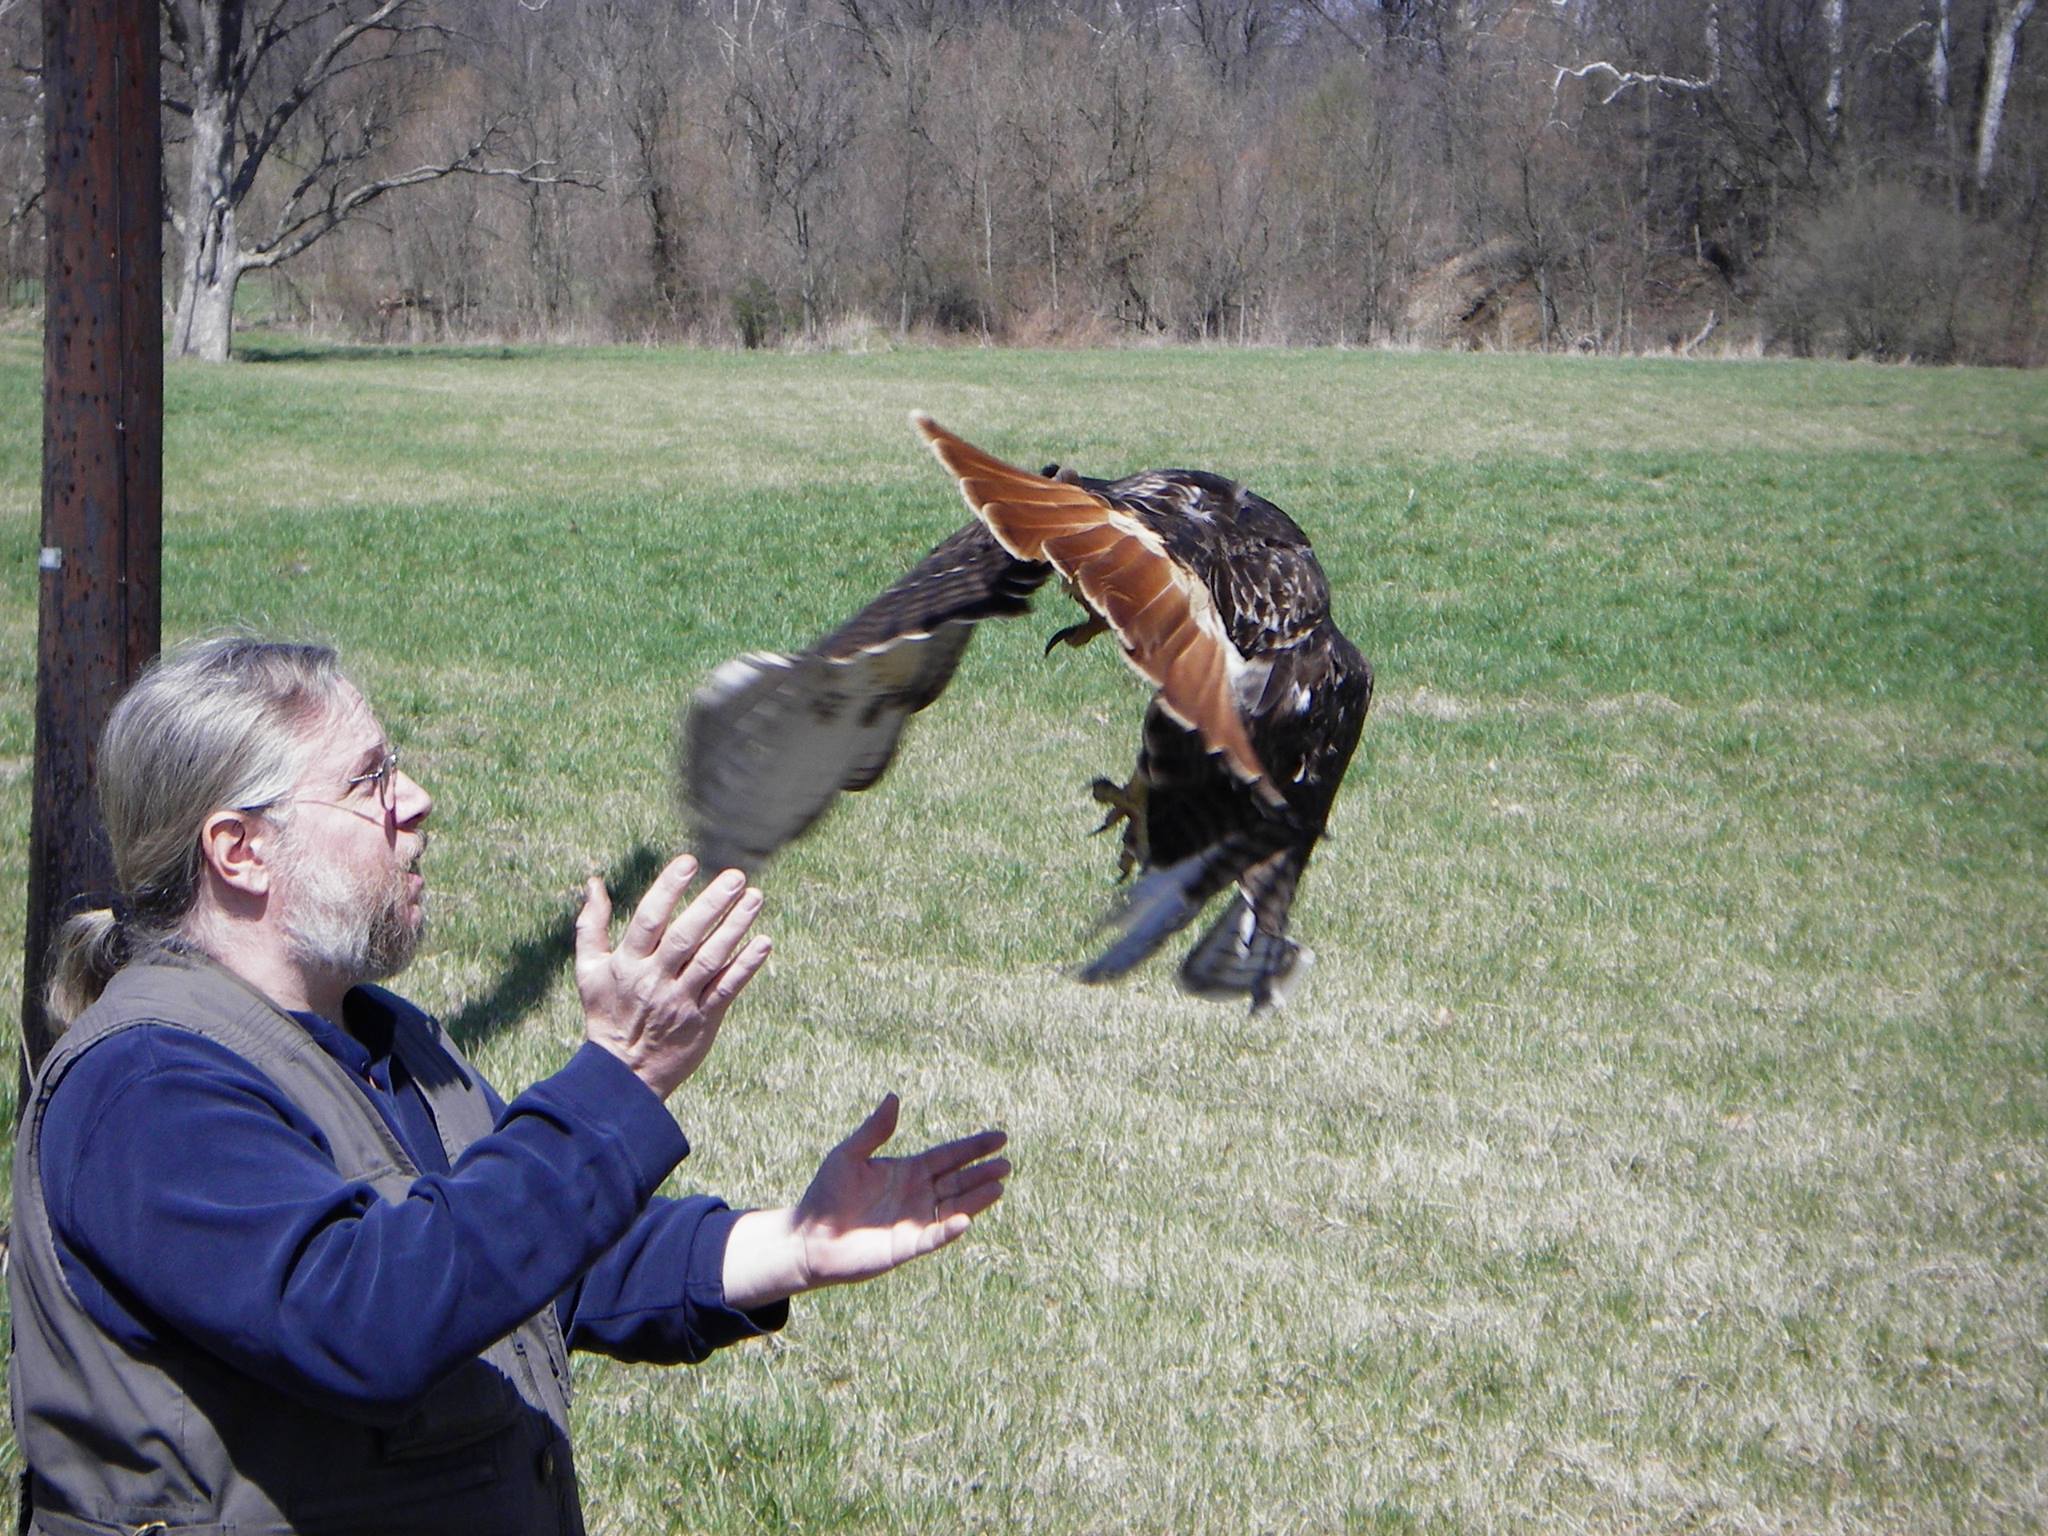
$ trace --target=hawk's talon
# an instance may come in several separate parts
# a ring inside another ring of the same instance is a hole
[[[1142,777],[1136,776],[1128,783],[1121,786],[1106,778],[1099,777],[1091,781],[1090,790],[1093,799],[1109,809],[1095,832],[1099,834],[1124,821],[1128,822],[1119,858],[1118,881],[1126,879],[1141,860],[1144,827],[1145,787]]]
[[[1053,649],[1062,644],[1077,648],[1084,646],[1109,628],[1107,621],[1092,614],[1088,619],[1066,626],[1054,633],[1046,643],[1045,654],[1050,655]]]

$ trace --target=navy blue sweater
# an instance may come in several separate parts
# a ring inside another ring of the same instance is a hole
[[[270,1385],[332,1407],[358,1401],[368,1413],[418,1395],[456,1365],[553,1299],[571,1346],[631,1360],[678,1363],[783,1325],[787,1302],[743,1313],[726,1305],[722,1282],[725,1245],[738,1214],[713,1197],[652,1198],[690,1148],[661,1101],[608,1052],[587,1044],[565,1066],[506,1105],[492,1095],[497,1128],[449,1165],[423,1099],[392,1052],[389,1018],[351,997],[350,1033],[312,1014],[297,1016],[381,1112],[424,1174],[400,1203],[340,1178],[321,1132],[260,1072],[225,1048],[180,1029],[142,1025],[87,1051],[52,1095],[42,1128],[43,1185],[61,1262],[79,1299],[110,1335],[139,1350],[168,1329]]]

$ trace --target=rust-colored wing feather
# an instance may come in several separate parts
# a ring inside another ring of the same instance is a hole
[[[1110,626],[1131,666],[1158,689],[1161,705],[1223,757],[1235,774],[1271,803],[1280,801],[1250,740],[1240,711],[1236,683],[1245,662],[1232,644],[1206,586],[1192,570],[1169,557],[1159,536],[1135,517],[1081,485],[1024,471],[975,448],[920,412],[912,420],[943,466],[954,476],[968,505],[1016,559],[1050,563]]]

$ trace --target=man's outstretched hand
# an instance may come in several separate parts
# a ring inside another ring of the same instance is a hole
[[[667,865],[648,888],[614,949],[610,939],[611,901],[601,877],[591,876],[576,924],[575,976],[586,1017],[587,1038],[618,1057],[663,1099],[696,1071],[710,1050],[727,1009],[769,957],[769,940],[746,937],[761,908],[762,896],[736,869],[723,872],[678,913],[676,909],[699,865],[686,853]]]
[[[902,1158],[876,1156],[896,1130],[899,1102],[892,1092],[823,1162],[795,1207],[749,1212],[734,1226],[726,1251],[725,1280],[727,1304],[746,1309],[825,1286],[872,1278],[952,1242],[1000,1198],[1012,1165],[997,1155],[1008,1139],[1000,1130],[987,1130]]]

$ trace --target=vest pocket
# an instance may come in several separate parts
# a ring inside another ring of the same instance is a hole
[[[348,1486],[301,1490],[286,1510],[292,1529],[330,1536],[412,1536],[463,1531],[513,1531],[522,1528],[518,1519],[504,1520],[500,1502],[511,1489],[506,1473],[516,1459],[513,1443],[524,1443],[517,1431],[430,1456],[421,1455],[382,1464],[359,1475]]]
[[[385,1478],[371,1478],[365,1486],[325,1496],[295,1498],[288,1512],[293,1529],[365,1536],[391,1536],[395,1532],[441,1532],[494,1529],[489,1523],[471,1524],[478,1515],[490,1515],[493,1499],[486,1491],[504,1485],[500,1448],[486,1446],[455,1452],[444,1467],[427,1461],[408,1464],[408,1475],[398,1476],[395,1468],[387,1468]]]
[[[28,1526],[29,1536],[233,1536],[234,1528],[215,1523],[187,1524],[152,1520],[141,1523],[107,1523],[39,1509]]]
[[[411,1417],[379,1433],[380,1450],[388,1460],[409,1461],[443,1455],[500,1433],[518,1417],[525,1407],[516,1389],[502,1372],[482,1358],[467,1362],[427,1394]]]

